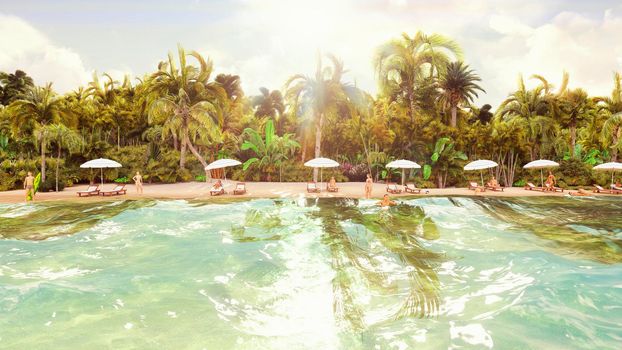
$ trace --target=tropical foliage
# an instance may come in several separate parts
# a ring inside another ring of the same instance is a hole
[[[371,60],[380,90],[375,96],[362,90],[347,76],[347,64],[333,55],[318,55],[315,71],[295,74],[285,81],[282,90],[262,88],[254,95],[246,95],[242,88],[243,76],[215,73],[213,61],[197,52],[178,47],[176,56],[172,52],[148,74],[135,79],[94,73],[91,82],[62,95],[55,92],[51,83],[36,82],[22,70],[0,74],[0,189],[19,188],[26,171],[41,172],[46,189],[59,189],[71,183],[93,181],[91,171],[79,169],[79,164],[92,158],[107,157],[119,160],[125,167],[107,172],[109,180],[122,179],[138,169],[144,173],[146,181],[157,182],[187,181],[222,176],[219,172],[205,173],[204,168],[210,161],[226,157],[239,159],[245,165],[232,174],[239,180],[272,180],[277,174],[282,181],[299,181],[311,178],[311,170],[302,166],[305,161],[320,156],[338,160],[343,166],[330,174],[342,180],[362,181],[368,172],[377,180],[396,181],[401,174],[383,167],[389,160],[404,158],[419,162],[424,168],[411,174],[412,180],[424,186],[462,186],[480,175],[462,172],[462,167],[470,159],[492,159],[501,165],[492,171],[504,185],[511,185],[533,180],[539,175],[523,171],[521,164],[541,157],[563,162],[557,176],[561,185],[587,185],[607,179],[588,170],[599,163],[617,160],[622,149],[622,77],[615,73],[610,96],[593,96],[579,87],[570,87],[571,77],[563,71],[561,84],[556,87],[535,71],[527,81],[520,76],[515,90],[497,105],[475,105],[487,85],[465,61],[459,43],[442,35],[417,32],[380,43]],[[47,181],[49,167],[54,169],[54,182]]]

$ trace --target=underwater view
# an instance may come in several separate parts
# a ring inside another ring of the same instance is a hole
[[[95,348],[258,349],[434,349],[438,348],[615,349],[622,341],[622,202],[614,199],[429,197],[403,200],[396,206],[384,211],[371,200],[294,198],[212,202],[176,200],[153,200],[73,203],[0,204],[0,348],[5,349]]]

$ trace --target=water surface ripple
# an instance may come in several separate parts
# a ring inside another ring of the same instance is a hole
[[[622,340],[622,201],[614,199],[429,197],[406,200],[386,211],[375,206],[373,201],[342,199],[307,199],[255,200],[239,202],[127,201],[100,203],[49,203],[0,205],[0,349],[94,348],[271,349],[483,349],[617,349]]]

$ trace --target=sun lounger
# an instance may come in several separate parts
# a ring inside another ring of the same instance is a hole
[[[246,192],[246,190],[245,183],[241,182],[243,183],[238,183],[237,182],[236,187],[233,192],[235,194],[233,195],[238,195],[245,194]]]
[[[216,196],[225,194],[225,191],[223,187],[218,188],[212,187],[210,190],[210,196]]]
[[[610,192],[599,185],[595,184],[594,183],[594,187],[593,192],[596,193],[605,193]]]
[[[500,186],[495,186],[497,187],[492,186],[488,186],[488,185],[484,188],[488,190],[488,189],[494,191],[499,191],[503,192],[504,191],[504,187]]]
[[[390,193],[397,194],[401,193],[403,191],[397,187],[397,184],[393,183],[389,183],[391,184],[387,184],[386,191]]]
[[[421,189],[418,188],[414,185],[416,184],[406,184],[403,191],[411,193],[418,194],[421,192]]]
[[[307,191],[310,193],[315,193],[320,192],[320,188],[316,185],[318,184],[314,182],[308,182],[307,185]]]
[[[564,190],[563,188],[552,186],[554,185],[549,184],[545,184],[546,188],[547,191],[558,192],[563,192]]]
[[[542,191],[545,189],[541,187],[537,187],[532,183],[527,183],[524,188],[526,190],[533,190]]]
[[[332,187],[330,183],[329,183],[327,187],[328,192],[338,192],[339,188],[335,185],[333,186]]]
[[[595,193],[599,193],[618,194],[622,194],[622,188],[619,188],[617,187],[613,184],[610,185],[611,189],[606,189],[596,184],[594,184],[594,187],[593,192]]]
[[[479,186],[476,182],[469,182],[468,189],[471,190],[475,190],[480,189],[481,192],[485,192],[486,188],[484,187]]]
[[[113,190],[109,191],[100,191],[100,194],[103,196],[122,195],[126,194],[127,190],[126,191],[125,186],[124,184],[122,185],[117,185]]]
[[[77,193],[79,197],[86,196],[94,196],[99,195],[100,190],[99,189],[99,185],[89,185],[89,187],[84,191],[79,191],[75,192]]]

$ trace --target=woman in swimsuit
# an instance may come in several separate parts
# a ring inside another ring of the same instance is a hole
[[[135,183],[136,190],[137,194],[142,194],[143,192],[143,183],[141,174],[137,171],[134,177],[132,178]]]
[[[373,183],[372,179],[371,174],[367,174],[367,178],[365,184],[365,198],[367,199],[371,198],[372,193]]]

